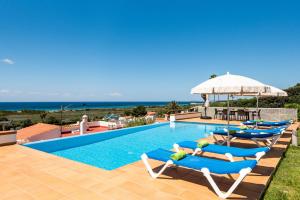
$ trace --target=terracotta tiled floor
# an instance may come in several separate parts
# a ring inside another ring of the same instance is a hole
[[[109,129],[106,127],[99,126],[97,127],[90,127],[87,132],[87,133],[84,134],[97,133],[106,131]],[[65,137],[78,135],[81,133],[78,131],[77,132],[71,133],[66,133],[62,134],[62,137]]]
[[[201,173],[181,168],[171,168],[166,171],[161,178],[153,179],[147,173],[141,161],[133,163],[112,171],[107,171],[87,165],[69,160],[21,146],[17,145],[0,147],[0,199],[76,199],[167,199],[199,199],[203,200],[208,199],[218,199]],[[285,133],[267,156],[260,161],[258,165],[254,170],[233,193],[229,199],[258,199],[264,190],[282,155],[290,141],[290,133]],[[214,176],[216,182],[220,185],[222,189],[226,189],[234,182],[226,176]],[[240,140],[235,140],[233,146],[240,146],[255,147],[252,143]],[[162,163],[155,161],[151,161],[152,166],[159,168]],[[203,155],[216,157],[218,156],[211,154]]]

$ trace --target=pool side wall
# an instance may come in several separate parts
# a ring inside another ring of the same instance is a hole
[[[149,125],[127,128],[115,130],[92,134],[76,136],[74,136],[66,138],[60,138],[44,141],[35,142],[24,144],[24,146],[25,146],[42,151],[49,153],[62,150],[86,145],[105,140],[137,132],[158,127],[163,126],[170,123],[156,123],[158,124],[153,124]]]

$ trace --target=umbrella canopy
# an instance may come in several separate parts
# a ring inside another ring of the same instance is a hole
[[[246,94],[248,93],[243,93],[243,96],[288,96],[287,92],[284,91],[278,88],[268,85],[266,85],[270,88],[269,89],[267,92],[261,93],[252,93]]]
[[[191,94],[224,94],[243,95],[244,93],[249,94],[267,93],[270,89],[270,87],[260,82],[250,78],[243,76],[237,75],[233,75],[228,72],[227,73],[227,74],[210,79],[198,85],[191,90]]]
[[[288,96],[287,92],[284,91],[278,88],[271,86],[267,85],[270,87],[270,91],[265,93],[261,93],[257,96]]]
[[[256,98],[256,108],[257,118],[259,117],[258,114],[259,101],[259,97],[276,96],[288,96],[287,92],[284,91],[278,88],[268,85],[267,85],[270,89],[269,91],[264,93],[248,94],[242,94],[245,96],[255,96]]]

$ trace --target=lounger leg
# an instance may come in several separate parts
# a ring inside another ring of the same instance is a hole
[[[217,144],[219,143],[218,140],[215,135],[211,135],[213,136],[213,138]]]
[[[148,161],[148,156],[146,154],[142,154],[141,158],[145,165],[147,170],[152,178],[156,178],[161,175],[164,170],[165,172],[165,169],[169,166],[173,164],[173,161],[172,160],[168,160],[162,168],[158,173],[155,173],[152,169]]]
[[[277,142],[279,139],[281,135],[280,133],[279,135],[275,136],[273,140],[275,140],[273,144],[273,141],[271,144],[272,146],[277,143]]]
[[[213,137],[216,143],[220,145],[222,145],[227,142],[227,139],[226,139],[222,136],[223,141],[221,142],[220,143],[214,134]]]
[[[272,143],[267,146],[271,148],[274,144],[276,144],[279,139],[281,135],[277,135],[273,137],[271,141],[271,142]]]
[[[268,139],[266,139],[266,141],[268,144],[268,145],[272,144],[272,141]]]
[[[202,168],[201,171],[207,179],[216,193],[220,198],[225,199],[231,195],[231,194],[241,182],[245,177],[247,174],[251,172],[251,168],[245,168],[243,169],[239,172],[240,176],[238,178],[229,189],[226,193],[222,192],[217,185],[211,176],[209,170],[206,168]]]
[[[264,152],[258,152],[254,155],[256,156],[256,160],[257,162],[267,153]]]
[[[265,145],[270,148],[275,144],[276,144],[276,143],[279,139],[281,135],[279,134],[277,135],[276,135],[270,138],[252,138],[252,142],[253,141],[260,147],[262,146],[257,142],[260,141],[264,142]]]

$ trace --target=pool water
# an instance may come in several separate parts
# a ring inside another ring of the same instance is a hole
[[[32,143],[25,146],[27,146],[53,154],[62,157],[90,165],[108,170],[112,170],[134,162],[140,159],[141,154],[159,148],[171,149],[173,144],[185,140],[195,140],[209,136],[208,135],[210,131],[225,127],[221,125],[204,124],[196,123],[177,122],[172,124],[168,123],[150,125],[143,127],[131,128],[112,131],[107,132],[61,139],[58,139],[51,141]]]

